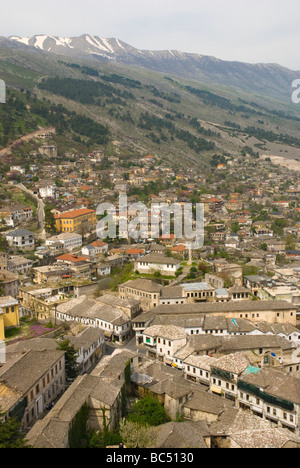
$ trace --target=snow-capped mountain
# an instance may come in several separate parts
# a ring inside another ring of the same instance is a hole
[[[0,43],[7,47],[36,51],[81,59],[86,58],[93,60],[109,62],[115,62],[131,66],[137,66],[167,74],[206,82],[227,85],[231,87],[237,87],[246,91],[257,92],[275,97],[281,95],[290,101],[292,81],[299,78],[299,73],[275,64],[253,64],[220,60],[218,58],[173,50],[154,51],[137,49],[116,38],[106,39],[95,35],[85,34],[79,37],[60,37],[45,35],[38,35],[31,37],[12,36],[8,38],[0,38]]]
[[[131,47],[124,43],[123,43],[117,39],[106,39],[96,36],[86,34],[79,37],[70,38],[45,35],[37,35],[30,38],[26,37],[12,36],[9,39],[34,48],[45,51],[65,55],[65,54],[72,55],[80,55],[84,54],[93,55],[98,55],[101,57],[111,58],[115,54],[119,54],[122,50],[124,51]]]

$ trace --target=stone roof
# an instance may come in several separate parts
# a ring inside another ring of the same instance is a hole
[[[231,302],[226,302],[222,303],[218,302],[214,303],[198,303],[175,305],[161,305],[152,310],[156,315],[161,314],[179,314],[190,314],[209,313],[248,312],[263,311],[294,310],[296,307],[286,301],[236,301]]]
[[[30,350],[22,355],[12,364],[9,362],[3,365],[0,369],[0,382],[20,391],[23,395],[29,391],[41,377],[47,373],[52,366],[64,356],[64,352],[56,350],[44,350],[40,351]]]
[[[184,421],[186,422],[170,422],[160,426],[155,429],[157,438],[154,448],[174,448],[178,449],[187,448],[199,448],[203,449],[208,447],[204,441],[204,437],[210,437],[210,432],[207,424],[204,422]]]
[[[245,371],[245,370],[250,364],[249,360],[246,358],[244,354],[240,353],[233,353],[235,354],[226,355],[216,359],[212,366],[225,371],[228,372],[239,375],[243,372]]]
[[[177,340],[187,338],[187,335],[184,329],[170,325],[155,325],[146,329],[143,333],[144,335],[148,336],[164,338],[168,340]]]
[[[164,287],[161,292],[161,299],[171,299],[184,298],[183,294],[183,287],[181,286],[166,286],[168,287]]]
[[[128,287],[134,289],[140,290],[145,292],[156,293],[160,293],[163,287],[160,285],[150,280],[144,279],[138,279],[134,280],[131,280],[119,286],[124,287]]]
[[[210,430],[215,437],[225,436],[229,436],[242,448],[283,448],[288,442],[292,441],[298,445],[300,444],[300,439],[291,432],[287,430],[275,427],[268,421],[254,415],[241,409],[230,408],[220,415],[218,422],[212,423]]]
[[[284,373],[273,368],[262,368],[259,373],[252,373],[242,376],[241,380],[250,384],[257,386],[262,389],[267,393],[271,395],[288,401],[294,403],[298,405],[300,404],[300,379],[290,375]]]
[[[180,264],[180,260],[175,259],[171,257],[167,257],[161,254],[149,254],[145,256],[140,258],[137,262],[150,263],[160,264],[167,265],[176,265]]]

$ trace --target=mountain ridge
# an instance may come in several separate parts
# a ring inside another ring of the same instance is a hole
[[[13,36],[6,38],[6,44],[22,46],[26,50],[37,50],[41,52],[77,58],[87,58],[92,61],[109,62],[114,62],[132,66],[137,66],[161,73],[166,73],[183,78],[192,79],[199,81],[227,85],[287,100],[291,97],[292,82],[300,77],[300,72],[291,70],[278,64],[268,64],[260,63],[254,64],[237,61],[226,61],[215,57],[175,50],[167,50],[155,51],[138,49],[126,43],[119,39],[113,38],[106,39],[96,35],[84,34],[78,37],[71,38],[45,35],[38,35],[31,37]]]

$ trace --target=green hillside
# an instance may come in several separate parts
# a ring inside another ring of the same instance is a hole
[[[281,101],[252,94],[228,87],[209,85],[195,81],[190,81],[139,68],[110,63],[99,63],[37,53],[9,51],[2,47],[0,51],[0,77],[6,81],[8,88],[8,103],[0,106],[0,147],[4,147],[19,136],[30,132],[40,127],[55,126],[61,155],[66,151],[89,151],[100,147],[109,152],[111,148],[111,143],[117,141],[120,151],[134,155],[150,153],[156,154],[180,167],[193,166],[209,167],[225,157],[237,156],[251,149],[253,154],[276,154],[291,158],[300,158],[300,143],[299,130],[300,114],[297,107],[289,102]]]

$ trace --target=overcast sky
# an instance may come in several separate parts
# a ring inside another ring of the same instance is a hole
[[[116,37],[137,48],[154,50],[171,49],[210,55],[226,60],[236,60],[254,63],[260,62],[269,63],[277,63],[295,70],[300,70],[300,0],[294,0],[165,0],[83,0],[53,0],[46,2],[39,0],[11,0],[2,6],[0,35],[6,36],[17,35],[30,37],[37,34],[45,34],[63,37],[72,37],[87,33],[106,38]]]

